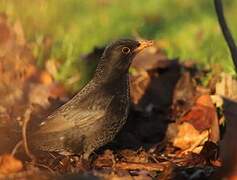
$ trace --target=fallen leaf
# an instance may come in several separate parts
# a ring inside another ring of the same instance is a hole
[[[214,142],[218,142],[220,138],[219,125],[218,119],[217,116],[216,109],[214,105],[210,96],[208,95],[202,95],[197,99],[195,104],[188,113],[181,118],[181,122],[187,122],[191,124],[197,130],[201,132],[205,130],[209,130],[210,131],[209,140]]]
[[[49,74],[54,77],[58,74],[59,63],[58,62],[56,59],[50,59],[46,61],[45,64],[46,69]]]
[[[216,85],[216,94],[219,95],[223,96],[227,98],[230,98],[234,100],[237,100],[237,82],[233,77],[232,75],[225,73],[221,73],[221,78],[220,83],[219,81]]]
[[[189,123],[184,122],[184,123],[181,124],[173,123],[168,126],[167,135],[168,139],[173,143],[173,146],[177,147],[183,150],[184,153],[191,152],[199,153],[202,150],[198,147],[201,146],[205,143],[204,142],[208,140],[208,130],[207,130],[200,132],[196,129]]]
[[[113,151],[109,150],[106,150],[103,154],[98,157],[94,162],[94,165],[99,168],[104,167],[112,167],[115,161]]]
[[[138,151],[138,152],[128,149],[124,149],[126,150],[122,150],[122,151],[118,153],[122,156],[122,160],[126,162],[130,162],[143,163],[148,163],[148,158],[149,158],[148,154],[144,151]]]
[[[22,162],[19,160],[10,155],[6,154],[1,156],[0,157],[0,174],[5,175],[7,175],[13,173],[20,172],[18,171],[22,170],[23,166]]]
[[[145,70],[141,69],[140,70],[136,70],[136,74],[130,76],[130,89],[131,99],[132,101],[135,105],[139,103],[140,99],[142,98],[146,91],[151,80],[150,76],[148,74]]]
[[[53,77],[46,71],[42,71],[40,74],[40,82],[45,85],[49,85],[53,83]]]

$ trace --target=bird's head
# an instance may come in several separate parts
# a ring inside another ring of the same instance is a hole
[[[98,65],[97,70],[97,72],[104,76],[108,76],[112,78],[117,77],[126,73],[128,73],[129,66],[131,65],[132,60],[136,55],[137,54],[144,49],[150,46],[152,46],[153,42],[151,41],[142,40],[140,41],[128,39],[122,39],[114,42],[107,46]]]

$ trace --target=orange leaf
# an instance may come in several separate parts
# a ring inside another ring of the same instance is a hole
[[[45,85],[49,85],[53,83],[53,79],[51,75],[46,71],[42,71],[40,75],[40,82],[44,84]]]
[[[216,110],[213,104],[209,95],[201,95],[197,100],[195,104],[188,113],[181,118],[181,121],[184,122],[188,122],[192,124],[197,130],[202,131],[210,128],[212,123],[216,118]]]
[[[7,154],[0,156],[0,174],[6,175],[11,173],[15,173],[21,170],[22,170],[23,166],[22,162],[19,160],[8,154]]]
[[[202,131],[210,129],[210,140],[214,142],[220,141],[219,140],[220,133],[219,130],[219,124],[217,116],[216,109],[213,103],[212,102],[211,97],[208,95],[201,95],[197,100],[195,104],[191,109],[185,116],[181,118],[181,122],[187,122],[193,125],[194,128],[201,132]]]

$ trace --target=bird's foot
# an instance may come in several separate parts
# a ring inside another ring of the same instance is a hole
[[[83,172],[87,171],[91,169],[91,165],[90,161],[86,160],[81,156],[78,156],[74,155],[76,156],[71,156],[70,158],[70,162],[72,163],[74,167],[76,167],[77,170],[75,171]]]
[[[93,158],[89,155],[92,153],[84,153],[84,154],[80,156],[80,161],[81,163],[86,169],[90,169],[92,164]]]

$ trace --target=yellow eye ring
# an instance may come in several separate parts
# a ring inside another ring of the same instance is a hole
[[[124,47],[123,46],[122,51],[124,54],[129,54],[130,52],[130,48],[126,47]]]

